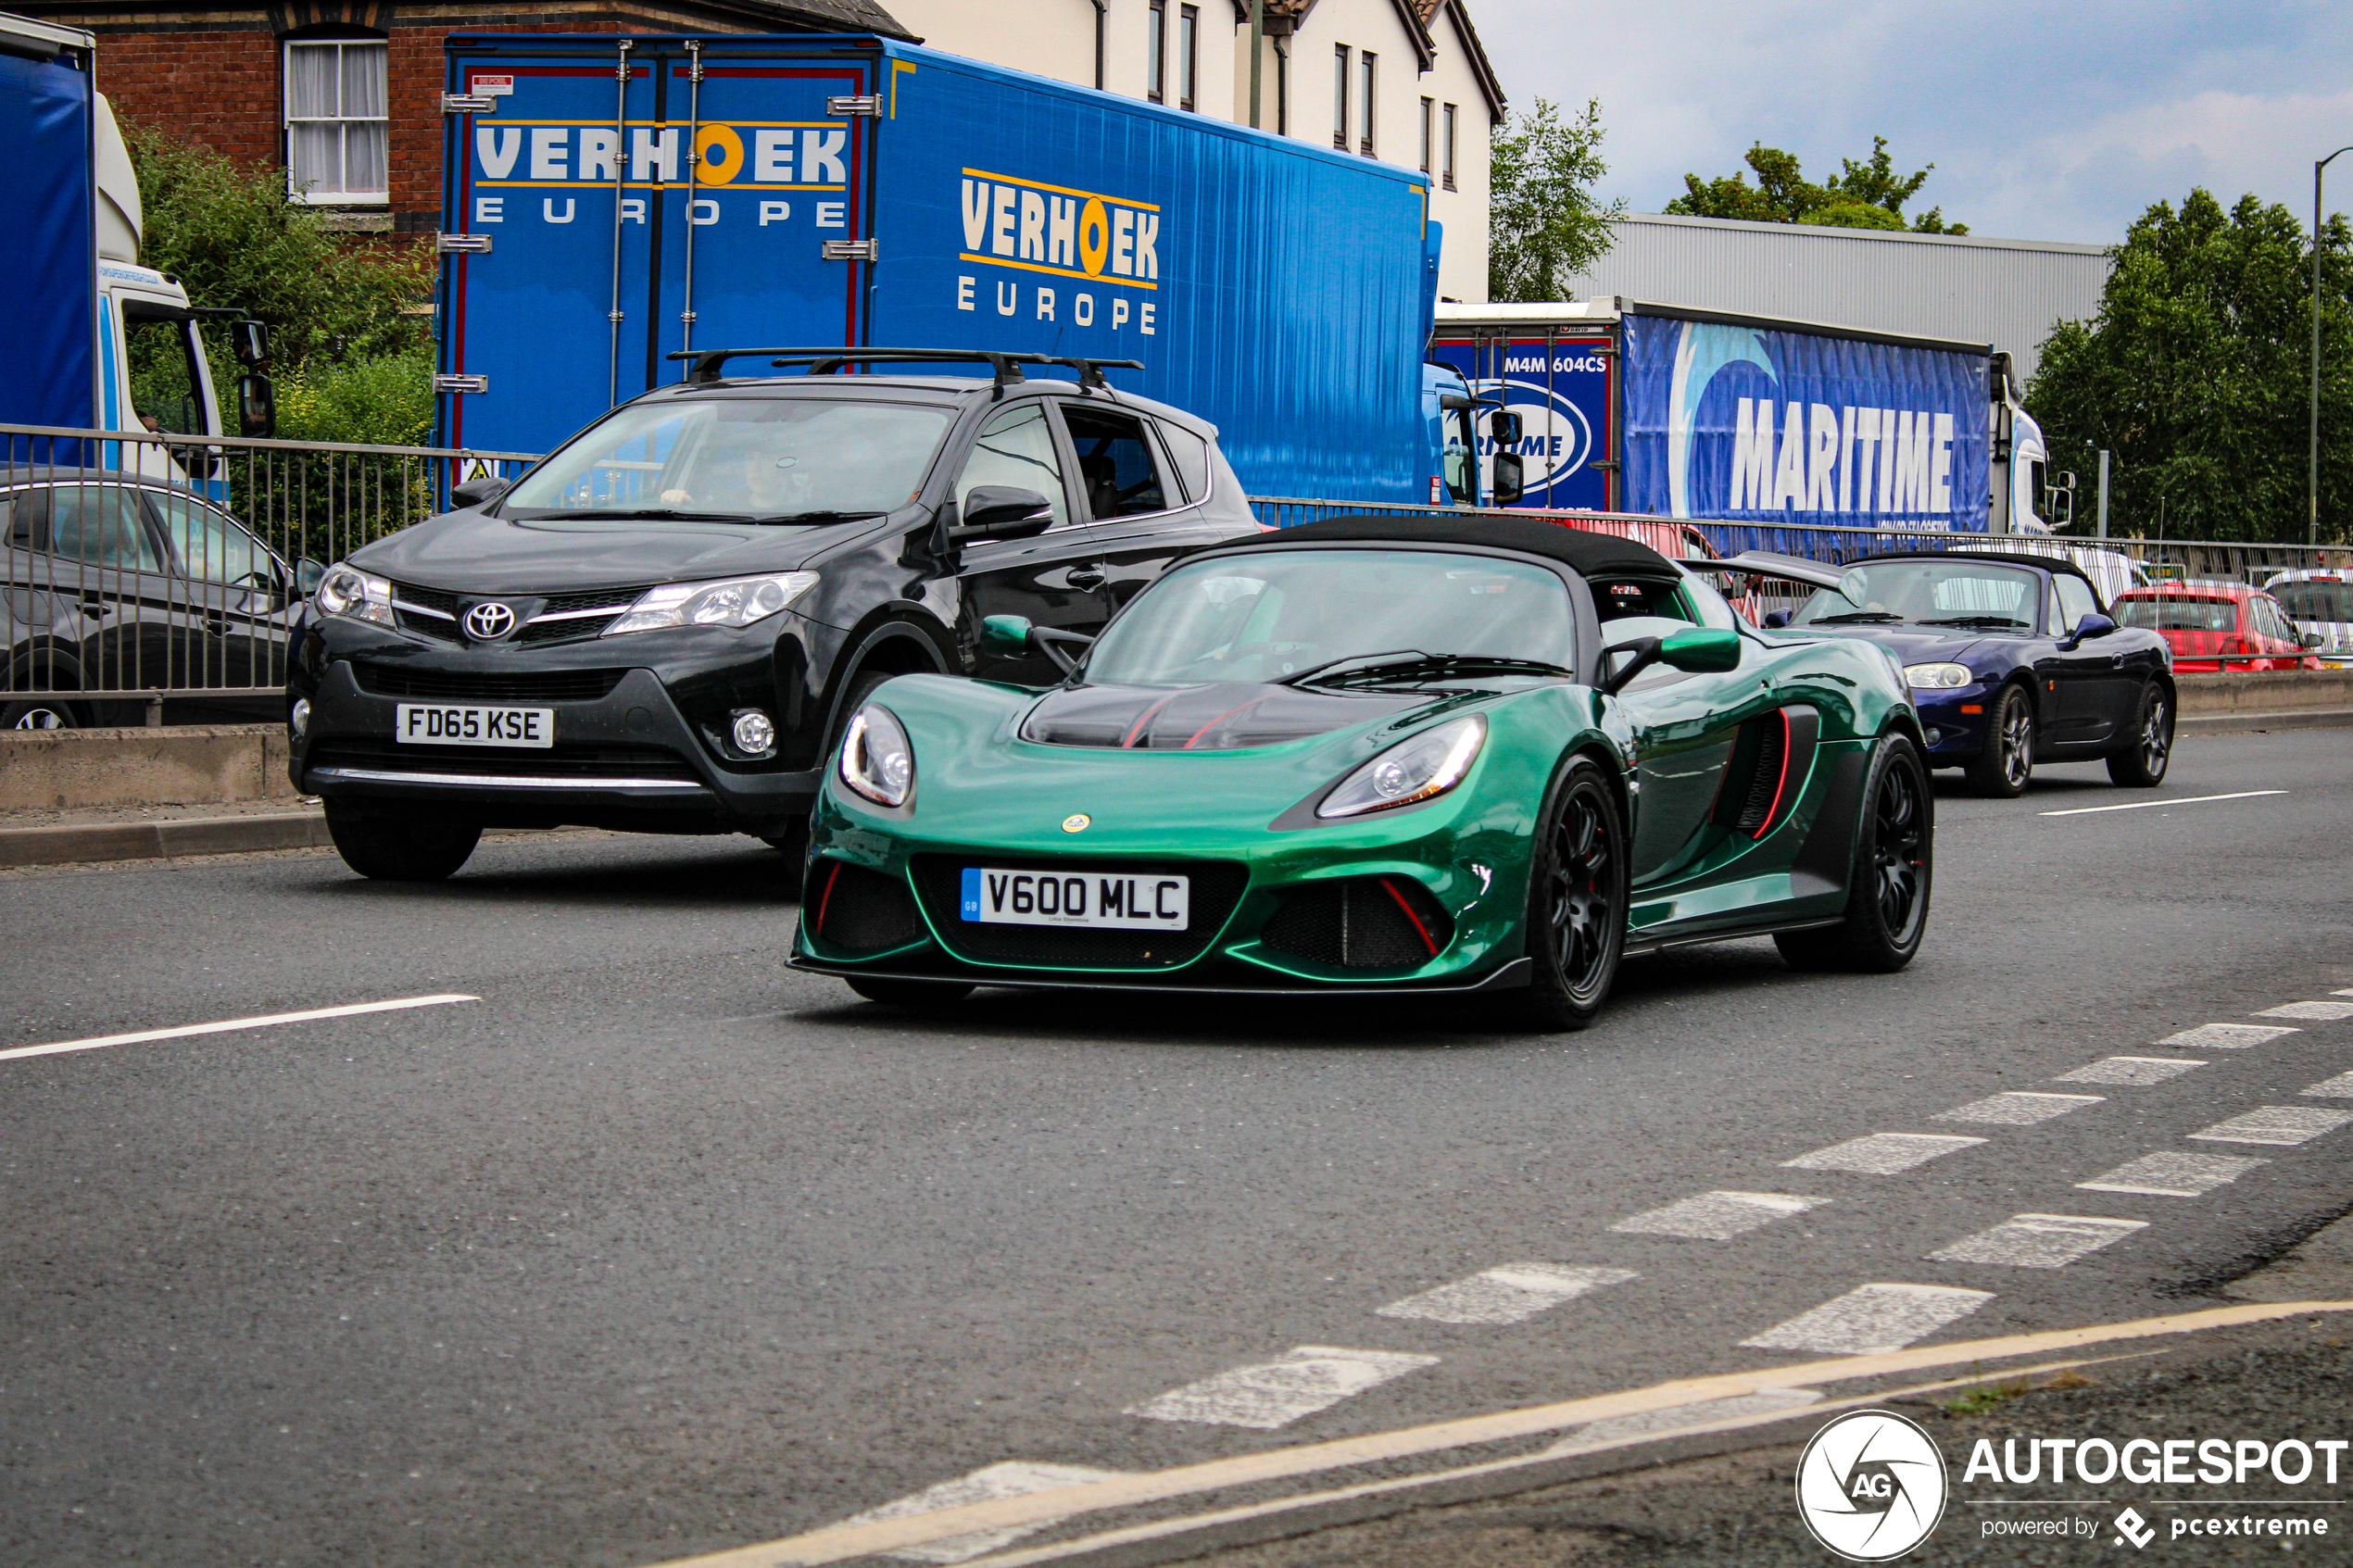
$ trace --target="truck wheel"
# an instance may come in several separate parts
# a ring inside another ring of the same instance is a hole
[[[2158,682],[2150,681],[2144,690],[2129,739],[2123,748],[2108,756],[2107,768],[2113,784],[2127,786],[2149,787],[2160,784],[2167,772],[2174,736],[2174,709],[2168,693]]]
[[[371,879],[402,882],[443,881],[459,870],[475,849],[483,830],[479,824],[416,813],[381,814],[364,812],[349,805],[328,800],[324,807],[328,829],[339,854],[351,870]]]
[[[2031,700],[2024,689],[2012,684],[2005,688],[1989,719],[1984,745],[1978,757],[1968,765],[1967,777],[1974,792],[1985,797],[2012,798],[2023,793],[2032,775],[2036,732]]]
[[[1837,925],[1777,934],[1774,941],[1787,962],[1798,969],[1890,973],[1906,966],[1915,955],[1924,934],[1932,883],[1933,799],[1927,774],[1910,740],[1898,733],[1882,736],[1874,750],[1863,797],[1866,806],[1850,870],[1850,894],[1844,916]]]
[[[1598,765],[1580,756],[1566,771],[1542,818],[1532,859],[1525,944],[1533,970],[1529,987],[1516,998],[1521,1022],[1547,1032],[1583,1030],[1596,1019],[1610,990],[1622,955],[1627,918],[1628,850],[1615,796]]]

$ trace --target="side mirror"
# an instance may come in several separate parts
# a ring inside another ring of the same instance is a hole
[[[2118,630],[2118,623],[2108,616],[2095,612],[2083,616],[2074,629],[2071,641],[2077,644],[2111,633]]]
[[[269,377],[256,373],[249,373],[239,378],[236,388],[241,433],[247,437],[270,438],[275,434],[274,392]]]
[[[1522,458],[1515,452],[1498,450],[1493,459],[1493,502],[1496,507],[1507,507],[1518,504],[1524,494]]]
[[[302,558],[296,564],[295,570],[295,581],[297,596],[306,598],[315,593],[326,571],[326,565],[308,558]]]
[[[1026,617],[1000,613],[983,618],[978,643],[982,654],[1002,658],[1016,657],[1027,651],[1032,625]]]
[[[449,497],[453,508],[481,507],[497,498],[511,487],[511,482],[492,475],[484,474],[450,487]]]
[[[1736,631],[1712,628],[1695,628],[1672,633],[1661,640],[1657,659],[1674,669],[1689,672],[1723,672],[1737,669],[1741,658],[1740,640]]]
[[[1489,433],[1499,450],[1517,444],[1522,439],[1522,418],[1518,413],[1504,409],[1498,409],[1489,417]]]
[[[258,370],[270,358],[267,325],[258,320],[245,320],[233,323],[228,333],[233,355],[238,363],[248,370]]]
[[[983,485],[974,488],[964,499],[962,523],[949,532],[951,542],[981,538],[1003,539],[1031,536],[1045,531],[1053,521],[1048,499],[1034,491],[1012,486]]]
[[[1777,609],[1767,613],[1762,623],[1766,629],[1784,629],[1790,624],[1791,612],[1785,609]]]
[[[2309,650],[2320,649],[2325,646],[2325,639],[2318,633],[2303,633],[2300,638],[2300,646]]]

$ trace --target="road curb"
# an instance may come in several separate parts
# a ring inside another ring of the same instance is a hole
[[[0,868],[220,854],[324,847],[331,844],[322,811],[308,811],[26,828],[0,829]]]
[[[2202,734],[2348,727],[2353,727],[2353,709],[2328,709],[2243,713],[2228,712],[2180,716],[2177,720],[2177,732],[2185,734]]]

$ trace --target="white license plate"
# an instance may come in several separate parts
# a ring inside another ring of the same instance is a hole
[[[966,922],[1109,929],[1184,930],[1189,922],[1189,878],[1119,872],[1048,872],[973,867],[963,871],[961,913]]]
[[[532,748],[552,747],[555,710],[550,709],[402,703],[396,706],[396,738],[399,743]]]

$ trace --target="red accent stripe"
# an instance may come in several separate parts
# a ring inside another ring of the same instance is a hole
[[[1205,724],[1188,740],[1182,749],[1190,749],[1206,734],[1226,719],[1266,700],[1265,695],[1251,699],[1217,716]]]
[[[1431,957],[1437,957],[1439,949],[1425,924],[1419,919],[1409,903],[1386,876],[1377,879],[1404,913],[1424,942]]]
[[[826,911],[829,906],[830,897],[842,867],[842,862],[835,861],[832,865],[821,900],[814,928],[822,935]]]
[[[1791,726],[1787,709],[1776,709],[1780,720],[1783,731],[1783,753],[1775,795],[1765,818],[1752,839],[1761,839],[1769,829],[1780,810],[1788,782],[1792,746]]]
[[[1174,692],[1152,705],[1139,719],[1122,742],[1122,748],[1133,748],[1139,737],[1153,718],[1179,693]]]

